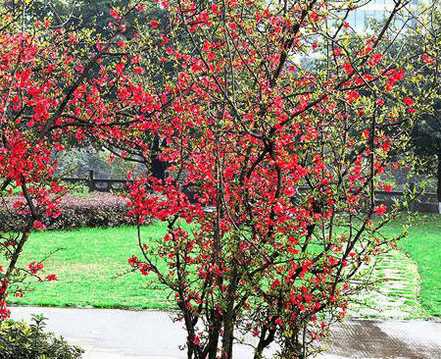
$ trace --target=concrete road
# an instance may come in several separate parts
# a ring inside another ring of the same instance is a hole
[[[29,320],[32,314],[42,314],[48,318],[48,328],[67,339],[70,343],[78,345],[86,350],[84,359],[186,359],[185,352],[179,350],[179,345],[185,342],[185,335],[181,323],[173,323],[168,313],[155,311],[133,311],[94,309],[70,309],[27,307],[12,307],[12,319]],[[421,321],[359,321],[348,321],[347,324],[336,327],[332,333],[330,350],[320,358],[327,359],[359,358],[382,359],[441,359],[441,322]],[[251,358],[250,347],[240,346],[235,351],[235,357],[239,359]]]

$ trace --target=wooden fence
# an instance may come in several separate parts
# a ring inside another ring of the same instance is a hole
[[[88,171],[88,177],[80,178],[82,177],[62,177],[60,181],[68,183],[74,183],[72,184],[78,183],[85,184],[88,188],[90,192],[96,191],[105,192],[109,192],[113,190],[117,190],[127,188],[127,185],[133,181],[125,179],[106,179],[96,178],[93,170]]]
[[[104,192],[109,192],[113,190],[119,190],[126,189],[128,184],[132,182],[131,180],[123,179],[106,179],[96,178],[93,170],[88,172],[88,177],[81,178],[77,177],[65,177],[61,178],[61,181],[69,183],[81,183],[87,185],[89,192],[97,191]],[[435,193],[423,193],[414,202],[410,204],[410,209],[414,211],[430,213],[438,213],[438,208],[437,197]],[[376,201],[380,203],[391,205],[395,199],[399,199],[404,196],[403,191],[394,191],[390,192],[382,191],[376,191],[375,193]],[[191,191],[186,191],[191,198],[192,194]]]

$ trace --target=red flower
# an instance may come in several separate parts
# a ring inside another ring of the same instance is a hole
[[[403,100],[404,104],[408,106],[412,106],[414,104],[414,100],[413,99],[409,97],[405,97]]]
[[[125,64],[123,63],[119,63],[115,65],[115,67],[117,74],[121,76],[123,73],[125,66]]]
[[[197,335],[195,335],[193,339],[193,344],[197,346],[201,345],[200,344],[200,337]]]
[[[279,279],[275,279],[277,280],[274,280],[271,287],[273,290],[277,288],[277,287],[281,285],[281,283]]]
[[[394,187],[390,184],[384,184],[383,186],[383,190],[386,192],[392,192],[393,188]]]
[[[42,230],[46,228],[45,224],[42,222],[38,220],[35,220],[33,223],[33,228],[37,230]]]
[[[58,279],[57,275],[55,274],[50,274],[46,276],[46,280],[49,281],[57,281]]]
[[[310,20],[313,22],[317,22],[319,18],[319,15],[314,11],[313,10],[310,14]]]
[[[133,267],[138,263],[138,259],[137,257],[133,255],[133,256],[128,259],[128,262],[131,267]]]
[[[5,301],[4,300],[0,300],[0,321],[6,320],[10,318],[10,311],[7,307],[7,305]]]
[[[351,90],[346,93],[346,97],[347,101],[351,103],[357,101],[360,97],[360,96],[359,92],[355,90]]]
[[[149,23],[151,28],[154,29],[158,29],[160,24],[158,20],[154,19],[149,22],[151,23]]]
[[[145,6],[144,4],[137,4],[135,7],[136,11],[139,13],[140,13],[144,12],[146,7]]]
[[[27,267],[28,267],[29,271],[34,275],[36,274],[44,268],[44,267],[43,263],[34,261],[30,263],[29,263]]]
[[[283,326],[283,321],[280,317],[275,320],[275,324],[279,326],[279,327]]]
[[[376,104],[378,107],[382,107],[383,106],[385,102],[384,99],[380,98],[379,97],[376,101]]]
[[[115,20],[119,20],[121,19],[121,15],[119,13],[116,9],[112,8],[110,11],[110,16],[114,18]]]
[[[434,63],[435,62],[434,58],[427,54],[428,53],[424,53],[421,55],[421,59],[424,63],[429,65]]]
[[[395,86],[397,82],[403,80],[405,76],[405,72],[404,69],[391,69],[386,73],[387,79],[386,89],[387,91],[391,91],[394,86]]]
[[[347,75],[351,75],[354,71],[354,70],[351,64],[349,63],[345,63],[342,65],[343,69]]]
[[[4,295],[6,292],[8,288],[9,283],[7,279],[4,279],[0,280],[0,295]]]
[[[126,42],[122,40],[120,40],[116,42],[116,45],[121,48],[125,48],[126,46]]]
[[[374,53],[370,59],[369,58],[368,65],[371,67],[373,67],[379,64],[381,61],[383,57],[383,55],[379,53],[375,53],[375,55]]]
[[[386,214],[387,210],[387,206],[383,204],[380,205],[375,207],[374,209],[374,213],[378,216],[384,216],[382,215]]]
[[[150,274],[151,269],[150,265],[149,265],[145,263],[138,263],[139,269],[142,275],[146,276]]]

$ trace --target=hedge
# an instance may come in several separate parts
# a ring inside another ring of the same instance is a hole
[[[83,196],[65,195],[61,203],[61,215],[55,220],[47,224],[47,229],[66,229],[82,227],[110,227],[128,224],[135,224],[136,222],[133,217],[128,216],[127,201],[122,197],[110,193],[100,192],[96,192]],[[23,217],[14,211],[12,204],[18,197],[8,197],[3,201],[3,205],[0,205],[0,231],[12,231],[24,225]]]

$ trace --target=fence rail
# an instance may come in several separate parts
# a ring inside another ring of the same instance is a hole
[[[132,183],[132,180],[122,179],[108,179],[96,178],[93,170],[89,170],[88,177],[79,178],[81,177],[63,177],[59,180],[69,183],[84,183],[88,186],[89,192],[97,191],[106,192],[116,189],[127,188],[128,184]],[[439,209],[438,210],[437,194],[428,192],[422,194],[418,199],[411,204],[411,209],[420,212],[438,213]],[[375,196],[378,202],[381,203],[391,204],[395,198],[404,196],[404,192],[400,191],[393,191],[389,192],[383,191],[375,191]],[[192,191],[187,191],[190,196]],[[300,188],[300,190],[306,190],[306,188]]]
[[[88,177],[63,177],[59,179],[63,182],[72,183],[84,183],[88,186],[89,192],[98,191],[105,192],[109,192],[114,189],[115,185],[126,188],[128,184],[133,182],[132,180],[122,179],[108,179],[96,178],[93,170],[89,170]]]

